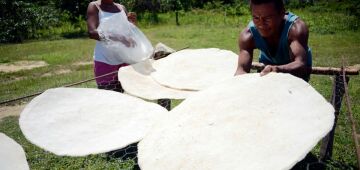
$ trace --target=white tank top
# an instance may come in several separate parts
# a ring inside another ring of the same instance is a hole
[[[106,49],[100,41],[96,41],[96,45],[94,51],[94,60],[97,61],[105,63],[111,65],[116,65],[123,64],[123,62],[120,62],[116,60],[113,59],[119,56]],[[127,18],[124,10],[122,8],[120,12],[114,13],[102,11],[100,7],[96,4],[97,9],[98,7],[99,13],[98,12],[99,20],[99,24],[116,15],[122,15],[122,16],[118,18],[125,19],[127,20]]]

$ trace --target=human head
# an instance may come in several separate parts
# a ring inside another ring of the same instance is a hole
[[[274,6],[276,10],[276,11],[280,12],[285,11],[284,3],[283,0],[250,0],[250,8],[252,8],[252,5],[259,5],[263,4],[272,3]]]
[[[113,2],[113,0],[101,0],[102,3],[107,4],[112,4]]]
[[[256,26],[260,33],[263,37],[268,37],[276,35],[280,33],[281,31],[281,26],[284,19],[285,11],[284,4],[282,0],[250,0],[250,6],[251,12],[255,26]]]

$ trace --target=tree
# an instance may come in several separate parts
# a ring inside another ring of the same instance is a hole
[[[58,14],[59,12],[50,5],[42,6],[38,5],[38,3],[32,3],[24,1],[16,0],[0,0],[0,35],[0,42],[21,42],[26,39],[33,38],[36,36],[36,30],[58,24],[57,18],[59,18]]]
[[[134,5],[131,7],[130,8],[137,13],[139,17],[143,16],[143,14],[147,11],[151,13],[150,20],[151,22],[155,22],[156,24],[159,20],[158,19],[158,15],[157,15],[160,9],[160,0],[131,0],[134,2],[130,3]]]
[[[182,8],[182,4],[180,0],[167,0],[167,4],[169,5],[169,9],[172,11],[175,11],[176,21],[176,25],[180,25],[179,20],[179,10],[183,9]]]
[[[88,4],[93,0],[54,0],[56,3],[56,7],[62,11],[68,11],[66,12],[70,13],[70,19],[73,21],[78,21],[76,20],[80,17],[85,18]]]

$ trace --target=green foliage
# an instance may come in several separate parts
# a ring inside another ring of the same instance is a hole
[[[80,16],[81,17],[76,18],[76,21],[72,22],[70,20],[66,21],[63,21],[61,25],[57,27],[49,27],[45,29],[36,30],[35,38],[38,39],[56,39],[69,38],[86,37],[87,35],[87,26],[86,22],[84,18]]]
[[[204,6],[204,10],[206,10],[221,13],[226,12],[227,15],[238,16],[250,14],[248,3],[242,0],[235,0],[234,2],[230,3],[226,3],[222,1],[218,0],[210,2],[207,2]]]
[[[314,0],[315,2],[313,3],[305,1],[304,3],[301,3],[297,0],[288,0],[286,6],[287,8],[296,9],[306,8],[308,10],[315,13],[324,12],[335,12],[342,13],[349,16],[354,16],[358,18],[356,19],[360,19],[360,1],[356,0],[341,0],[341,2],[338,1],[340,0]]]
[[[0,37],[0,43],[9,42],[21,42],[28,39],[54,39],[84,37],[87,35],[87,27],[85,22],[87,5],[91,0],[80,1],[66,0],[0,0]],[[115,2],[123,3],[129,11],[137,12],[140,25],[149,25],[167,23],[169,19],[171,23],[184,24],[184,21],[192,19],[183,18],[188,14],[195,14],[202,10],[220,14],[226,17],[243,17],[247,18],[250,13],[248,4],[248,0],[155,0],[115,0]],[[340,3],[336,0],[314,0],[313,3],[305,3],[313,1],[306,1],[302,3],[298,0],[287,0],[286,8],[292,11],[300,11],[296,13],[306,21],[310,28],[310,31],[323,34],[333,34],[339,31],[355,31],[359,30],[360,18],[360,1],[356,0],[344,0]],[[171,17],[164,17],[163,13],[169,13]],[[229,19],[221,19],[225,21]],[[174,16],[173,11],[176,11]]]
[[[182,9],[183,9],[182,1],[180,0],[164,0],[166,1],[162,1],[162,5],[161,3],[163,11],[178,11]]]
[[[88,5],[92,0],[80,0],[82,1],[76,0],[78,1],[70,0],[54,0],[56,5],[57,9],[59,9],[63,12],[66,12],[70,14],[69,17],[70,15],[69,19],[73,22],[77,22],[77,18],[81,17],[84,18],[85,18]]]
[[[310,29],[310,32],[314,33],[327,34],[333,34],[337,32],[352,31],[358,31],[360,27],[360,1],[354,0],[343,0],[341,3],[336,0],[318,0],[313,3],[300,3],[296,0],[291,0],[286,6],[287,10],[294,12],[302,18],[306,22]]]
[[[136,2],[138,0],[119,0],[114,2],[117,2],[125,6],[128,11],[134,11],[134,6],[135,8]]]
[[[337,32],[356,31],[358,31],[360,27],[360,20],[358,19],[354,16],[350,16],[343,13],[335,12],[316,12],[301,10],[291,10],[291,12],[293,12],[301,17],[306,23],[309,27],[311,33],[329,34],[333,34]]]
[[[0,3],[0,22],[2,23],[0,27],[0,42],[21,42],[26,39],[36,38],[36,30],[41,29],[45,29],[51,26],[55,26],[59,25],[59,13],[56,9],[51,6],[38,6],[35,4],[22,1],[14,0],[1,0]]]

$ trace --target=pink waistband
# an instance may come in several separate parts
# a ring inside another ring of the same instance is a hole
[[[95,78],[98,85],[113,83],[118,81],[118,75],[117,71],[118,71],[120,67],[126,66],[129,65],[125,63],[117,65],[111,65],[101,62],[97,61],[94,61],[94,68]],[[108,75],[104,76],[102,75],[108,74],[110,75]],[[110,72],[111,74],[109,74]]]

